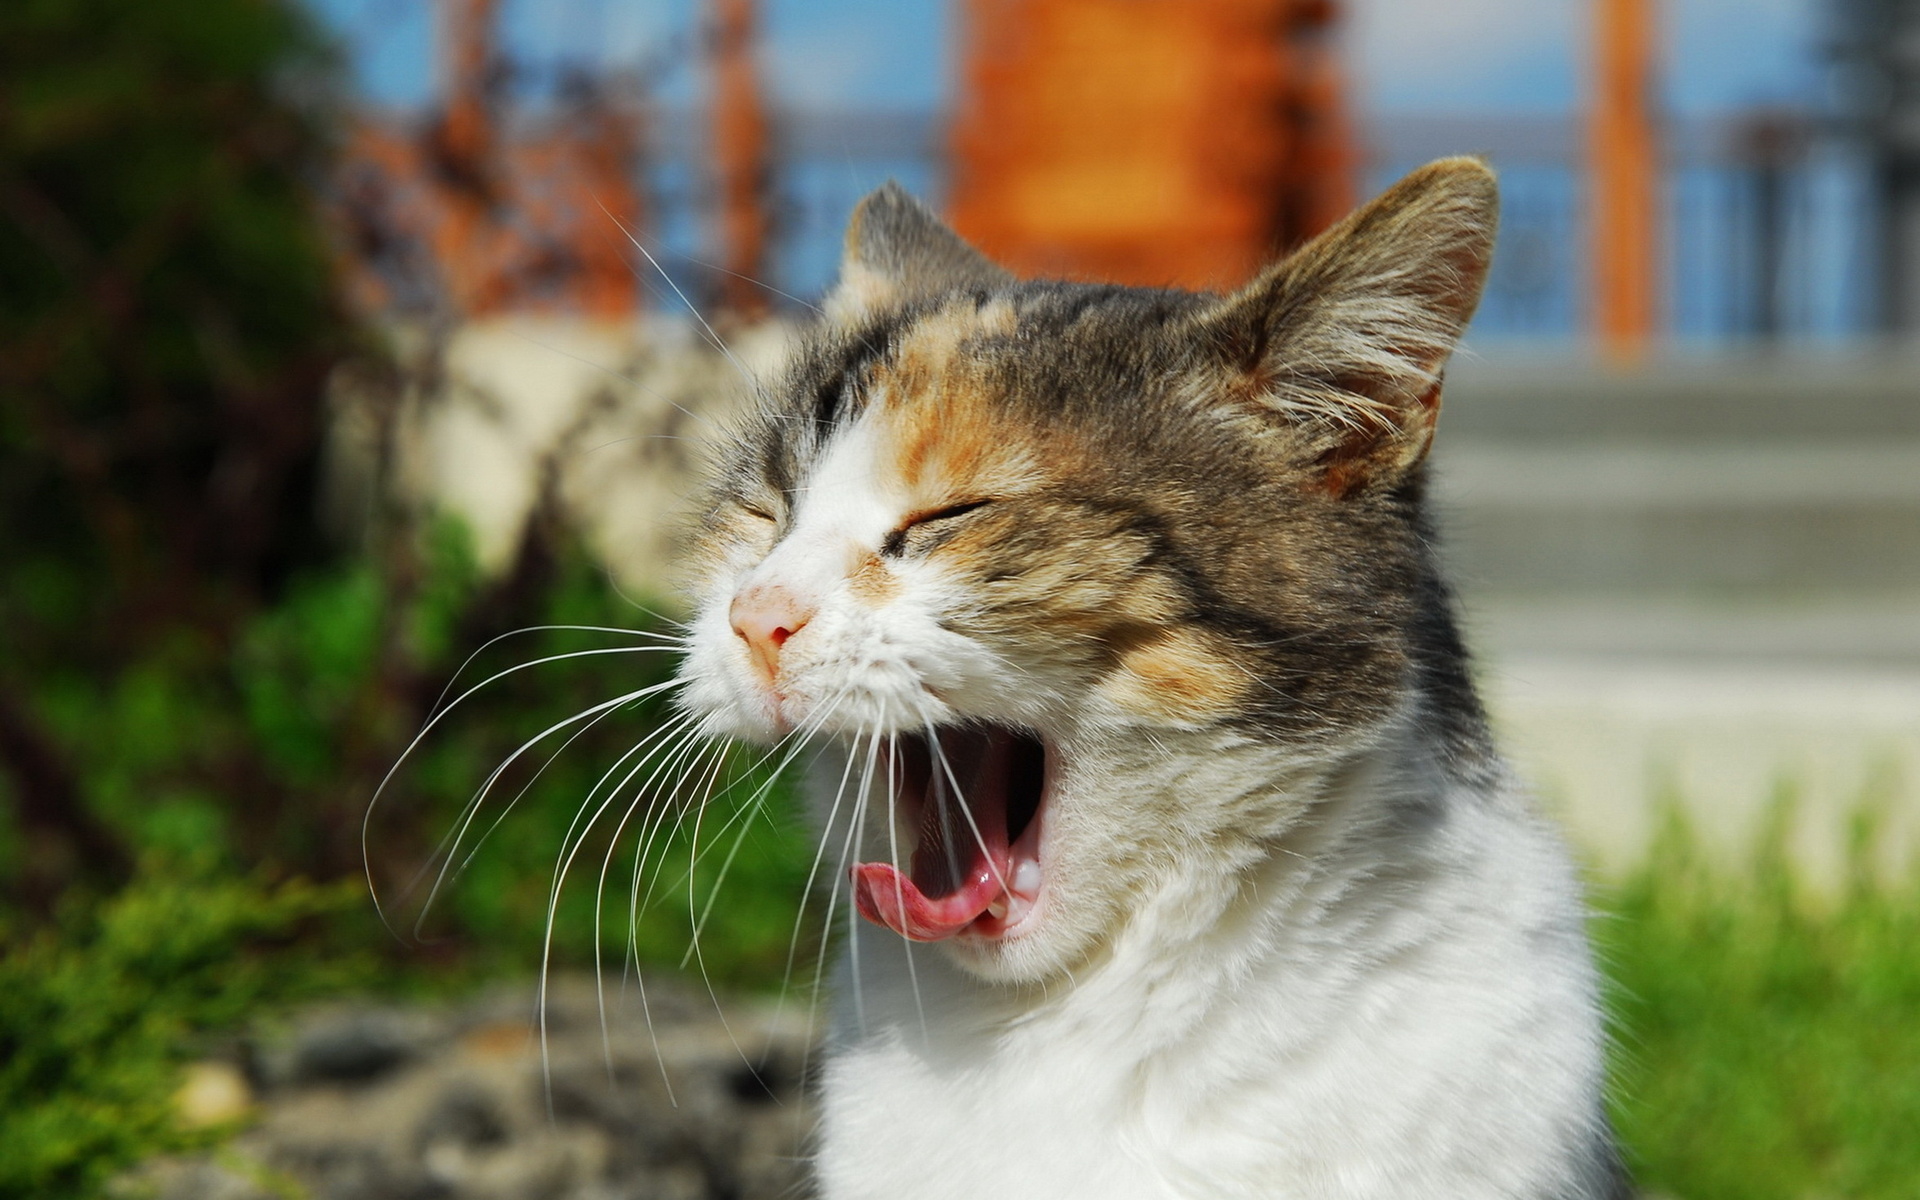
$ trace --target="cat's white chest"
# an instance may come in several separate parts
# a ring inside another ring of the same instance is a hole
[[[1574,1179],[1591,1138],[1600,1065],[1589,974],[1578,942],[1578,915],[1559,849],[1535,830],[1481,804],[1463,819],[1477,869],[1402,876],[1390,885],[1419,897],[1385,902],[1381,886],[1353,890],[1351,902],[1322,896],[1312,923],[1221,927],[1190,945],[1189,968],[1157,971],[1122,954],[1051,1000],[1023,999],[970,979],[922,946],[908,969],[904,942],[863,938],[859,1011],[843,1011],[840,1046],[825,1075],[819,1170],[827,1200],[1048,1200],[1266,1196],[1302,1200],[1488,1200],[1588,1194]],[[1380,868],[1355,863],[1359,876],[1381,879]],[[853,999],[850,974],[842,980],[842,1004]]]
[[[827,1125],[820,1163],[824,1195],[839,1200],[923,1200],[1081,1196],[1166,1197],[1178,1194],[1160,1184],[1117,1134],[1130,1124],[1118,1080],[1102,1064],[1062,1047],[1052,1054],[1024,1045],[1007,1056],[957,1071],[908,1049],[901,1041],[883,1041],[844,1055],[829,1068]]]

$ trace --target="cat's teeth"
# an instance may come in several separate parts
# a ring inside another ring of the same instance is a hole
[[[1008,899],[1006,893],[1003,892],[987,905],[987,912],[997,920],[1005,920],[1008,910]]]
[[[1041,868],[1036,859],[1025,859],[1018,863],[1013,873],[1012,886],[1013,890],[1029,897],[1037,893],[1041,884]]]

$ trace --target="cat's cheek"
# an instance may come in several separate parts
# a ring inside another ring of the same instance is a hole
[[[1228,648],[1216,637],[1199,629],[1173,627],[1135,641],[1120,654],[1117,666],[1097,686],[1095,697],[1123,717],[1171,728],[1197,728],[1236,716],[1245,705],[1253,682],[1245,669],[1236,665]]]

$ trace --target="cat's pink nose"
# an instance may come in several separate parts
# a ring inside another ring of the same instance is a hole
[[[772,583],[759,583],[738,592],[730,605],[729,618],[733,629],[746,643],[756,663],[770,681],[777,675],[780,651],[788,639],[806,625],[813,615],[813,606],[788,587]]]

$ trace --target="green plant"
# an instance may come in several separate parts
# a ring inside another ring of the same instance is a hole
[[[24,934],[0,928],[0,1172],[0,1196],[51,1200],[92,1195],[110,1175],[146,1154],[205,1144],[213,1134],[182,1129],[170,1107],[179,1065],[197,1032],[237,1027],[264,1007],[367,982],[370,960],[340,944],[327,954],[312,953],[312,940],[363,900],[357,888],[226,876],[201,863],[148,861],[134,882],[105,903],[70,905],[55,923]]]
[[[1911,1196],[1920,1171],[1920,964],[1920,885],[1879,883],[1858,854],[1851,886],[1836,898],[1809,895],[1796,885],[1774,838],[1745,870],[1716,866],[1678,819],[1670,824],[1647,861],[1617,892],[1595,931],[1609,973],[1618,1034],[1614,1114],[1642,1187],[1692,1200],[1785,1200],[1821,1196],[1876,1200]]]
[[[324,380],[358,337],[340,305],[315,191],[330,159],[329,52],[294,0],[17,0],[0,6],[0,325],[0,627],[0,791],[15,852],[0,862],[0,894],[43,915],[75,884],[109,888],[128,877],[141,843],[102,809],[121,803],[91,771],[95,741],[71,732],[100,706],[138,706],[158,718],[143,747],[156,766],[164,759],[165,836],[180,838],[209,823],[205,812],[259,781],[246,748],[211,740],[190,757],[167,752],[174,706],[219,707],[231,634],[294,577],[329,561],[314,510]]]
[[[158,645],[139,657],[104,691],[88,679],[56,676],[42,685],[48,722],[65,744],[85,748],[83,782],[95,812],[144,854],[136,880],[113,893],[76,891],[50,919],[0,906],[0,1197],[83,1196],[131,1160],[205,1140],[173,1126],[169,1106],[177,1064],[199,1030],[239,1028],[266,1007],[346,988],[440,990],[490,975],[532,975],[550,952],[558,970],[636,962],[646,971],[700,970],[724,986],[766,986],[783,979],[811,845],[759,754],[703,758],[698,778],[735,782],[704,811],[690,803],[707,789],[670,788],[657,808],[648,795],[616,841],[611,826],[638,793],[629,788],[584,844],[549,925],[551,872],[584,801],[624,750],[662,728],[664,703],[654,698],[621,708],[541,770],[508,777],[485,816],[506,818],[451,881],[417,930],[420,893],[388,910],[401,939],[380,935],[360,871],[323,886],[292,875],[316,861],[309,839],[342,838],[357,868],[361,820],[374,789],[443,685],[465,688],[495,671],[557,655],[636,644],[636,638],[552,629],[507,637],[454,677],[496,586],[478,578],[459,529],[436,525],[409,561],[416,570],[404,587],[367,560],[308,573],[237,631],[223,673],[207,672],[204,645]],[[415,874],[487,776],[525,737],[610,697],[659,685],[672,669],[671,655],[655,653],[574,657],[514,672],[454,711],[401,767],[373,820],[373,865],[383,882]],[[578,553],[565,553],[544,573],[531,623],[646,628],[649,623]],[[254,796],[209,794],[201,768],[239,746],[259,765]],[[293,797],[287,812],[261,813],[279,867],[250,867],[237,824],[261,798]],[[655,831],[640,884],[646,908],[629,928],[631,854],[648,827]],[[602,862],[613,864],[604,902],[595,902]],[[698,958],[687,956],[695,922],[703,928]]]

